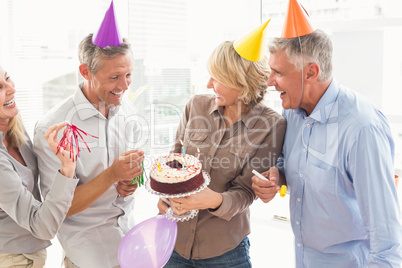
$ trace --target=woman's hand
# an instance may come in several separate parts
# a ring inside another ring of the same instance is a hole
[[[44,136],[48,143],[50,148],[57,156],[62,164],[62,168],[60,169],[60,173],[69,178],[73,178],[74,176],[76,165],[74,148],[71,146],[73,150],[70,155],[70,142],[66,148],[67,149],[60,148],[60,150],[57,149],[59,141],[57,139],[58,132],[68,124],[68,122],[64,122],[62,123],[56,124],[50,127],[47,131]]]
[[[164,200],[160,199],[159,200],[157,206],[160,214],[165,214],[166,212],[169,208],[169,206]]]
[[[198,209],[202,210],[209,209],[215,209],[219,208],[222,203],[223,199],[221,194],[214,191],[207,187],[205,189],[195,194],[190,195],[185,197],[177,198],[170,198],[171,206],[173,209],[175,214],[180,215],[185,213],[191,210]]]

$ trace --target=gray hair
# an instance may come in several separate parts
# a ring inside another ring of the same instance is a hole
[[[123,38],[123,43],[119,46],[108,46],[104,48],[99,47],[93,44],[92,41],[93,34],[90,33],[80,42],[78,50],[78,54],[79,60],[81,64],[86,64],[90,71],[95,74],[98,70],[102,68],[102,60],[106,59],[110,59],[115,57],[119,55],[125,55],[131,53],[132,55],[131,46],[127,40]]]
[[[320,72],[318,77],[318,81],[321,82],[329,80],[332,76],[332,43],[328,35],[323,31],[318,29],[310,34],[293,38],[276,38],[269,44],[269,51],[272,55],[279,51],[284,50],[289,60],[296,68],[296,70],[301,70],[305,66],[311,63],[317,63],[320,67]],[[303,57],[300,57],[301,53]]]

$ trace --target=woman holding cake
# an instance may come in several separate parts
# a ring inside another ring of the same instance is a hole
[[[38,176],[37,161],[32,149],[32,144],[26,133],[16,106],[14,84],[8,73],[0,65],[0,179],[0,267],[30,267],[37,268],[45,266],[46,254],[46,248],[51,244],[49,240],[55,236],[70,206],[78,180],[74,179],[75,162],[70,157],[69,151],[57,153],[61,164],[51,191],[42,204],[38,186]],[[56,134],[68,123],[63,123],[49,128],[45,136],[51,149],[56,153],[58,143]]]
[[[174,252],[165,267],[199,267],[197,265],[215,267],[251,267],[249,252],[250,214],[249,207],[256,198],[251,186],[252,169],[261,172],[274,165],[281,151],[286,125],[284,118],[261,103],[267,90],[267,82],[270,71],[268,65],[263,41],[257,50],[245,49],[243,39],[237,42],[224,42],[215,49],[209,59],[207,67],[211,76],[207,86],[214,91],[215,95],[197,95],[188,102],[178,129],[173,153],[181,153],[183,145],[187,154],[199,157],[203,170],[210,175],[211,181],[207,188],[195,194],[179,198],[169,198],[170,204],[176,214],[182,214],[190,210],[199,209],[198,215],[193,219],[178,223],[178,234]],[[161,199],[158,204],[159,212],[164,213],[170,207]],[[252,33],[262,34],[268,22],[258,28]]]

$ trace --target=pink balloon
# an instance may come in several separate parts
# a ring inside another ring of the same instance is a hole
[[[120,243],[118,254],[119,263],[122,268],[129,268],[142,267],[153,268],[151,267],[159,268],[163,267],[169,259],[174,249],[177,236],[177,222],[168,220],[165,215],[158,215],[142,222],[133,227],[125,236]]]

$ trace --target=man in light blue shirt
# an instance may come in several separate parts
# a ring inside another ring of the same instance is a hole
[[[276,166],[264,173],[271,181],[265,181],[253,176],[253,191],[265,202],[269,202],[275,195],[279,185],[287,183],[290,194],[290,203],[291,223],[295,238],[296,267],[399,267],[402,260],[402,229],[400,221],[400,211],[393,173],[394,143],[385,116],[365,99],[341,85],[332,76],[332,44],[328,36],[321,30],[316,30],[309,34],[294,38],[275,38],[269,48],[270,52],[269,64],[272,71],[267,84],[281,92],[282,105],[284,109],[283,115],[287,120],[287,128],[282,155]]]

